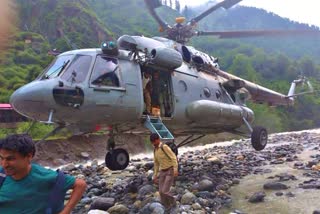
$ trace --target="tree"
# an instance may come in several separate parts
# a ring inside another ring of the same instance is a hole
[[[163,0],[162,3],[162,4],[167,6],[167,0]]]
[[[184,18],[185,16],[187,20],[189,17],[189,10],[186,4],[182,13],[184,16]]]
[[[230,68],[230,72],[234,73],[234,74],[250,81],[256,82],[257,83],[259,79],[258,76],[258,75],[252,66],[252,62],[251,62],[250,58],[242,54],[237,54],[234,59],[232,64]]]
[[[175,3],[175,9],[180,12],[180,8],[181,10],[180,6],[181,8],[179,0],[176,0]]]
[[[314,77],[318,75],[319,77],[318,71],[316,71],[316,68],[313,61],[312,61],[310,57],[304,57],[300,60],[299,61],[299,68],[300,68],[302,73],[307,76],[314,76]]]
[[[248,103],[248,106],[253,109],[253,110],[255,114],[255,119],[253,123],[253,126],[257,126],[262,125],[267,128],[267,129],[269,133],[280,132],[284,130],[284,125],[282,121],[282,117],[281,116],[277,110],[268,106],[264,104],[262,104]]]

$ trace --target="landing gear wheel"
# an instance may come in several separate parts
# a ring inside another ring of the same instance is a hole
[[[256,127],[254,127],[253,130],[251,134],[251,143],[254,149],[258,151],[260,151],[264,149],[266,147],[268,139],[268,135],[267,131],[264,127],[258,126]]]
[[[117,166],[117,170],[122,170],[126,168],[128,166],[129,162],[129,156],[128,152],[124,149],[118,148],[118,149],[113,150],[114,160]]]
[[[105,164],[107,168],[113,171],[116,170],[116,165],[114,164],[113,155],[112,156],[113,152],[112,150],[111,152],[107,152],[106,156],[105,157]]]
[[[129,155],[127,151],[123,149],[119,148],[117,149],[115,149],[107,153],[105,159],[105,163],[108,168],[113,171],[116,170],[122,170],[126,168],[128,166],[129,162]]]

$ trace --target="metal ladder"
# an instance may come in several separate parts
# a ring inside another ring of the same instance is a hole
[[[147,129],[148,129],[153,133],[157,133],[159,136],[161,140],[174,140],[174,138],[170,131],[167,128],[163,123],[160,117],[150,117],[148,114],[145,122],[144,125]]]

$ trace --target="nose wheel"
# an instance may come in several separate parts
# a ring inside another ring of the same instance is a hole
[[[128,152],[124,149],[120,148],[115,149],[115,138],[113,129],[111,129],[110,132],[109,138],[107,142],[107,149],[108,151],[105,157],[105,161],[106,167],[113,171],[118,170],[122,170],[126,168],[128,166],[129,162],[129,156]]]
[[[128,166],[129,162],[129,156],[128,152],[125,149],[119,148],[115,149],[114,149],[108,152],[107,153],[105,157],[105,163],[107,167],[111,170],[122,170],[126,168]]]

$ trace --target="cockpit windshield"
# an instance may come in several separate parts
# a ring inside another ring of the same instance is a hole
[[[69,64],[68,69],[67,67],[61,76],[61,78],[69,82],[76,83],[80,83],[84,81],[87,76],[87,73],[88,75],[92,60],[92,57],[88,55],[83,55],[77,54]]]
[[[62,56],[58,56],[46,69],[43,73],[41,77],[41,79],[50,79],[58,76],[65,68],[69,63],[74,55],[64,55]]]

